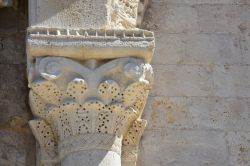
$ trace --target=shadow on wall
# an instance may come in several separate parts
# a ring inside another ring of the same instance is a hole
[[[0,166],[12,166],[16,165],[23,166],[35,166],[35,142],[28,125],[28,120],[31,119],[31,115],[28,104],[28,91],[26,73],[25,37],[26,33],[27,23],[28,0],[15,1],[14,7],[4,7],[0,8]],[[0,0],[0,3],[5,1],[7,0]]]

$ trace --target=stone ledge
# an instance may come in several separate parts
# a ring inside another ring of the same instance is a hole
[[[125,57],[132,57],[141,58],[145,60],[146,62],[150,62],[153,54],[155,42],[154,41],[154,35],[152,32],[144,30],[96,30],[88,29],[90,30],[80,29],[76,30],[48,28],[32,28],[28,30],[27,45],[27,51],[29,56],[36,57],[49,55],[52,56],[58,56],[67,57],[80,60],[97,59],[109,59]]]

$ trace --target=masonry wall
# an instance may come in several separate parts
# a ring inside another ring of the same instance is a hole
[[[153,65],[155,72],[155,85],[150,95],[143,117],[148,120],[148,126],[144,134],[140,149],[139,166],[250,166],[250,41],[250,0],[152,0],[151,6],[147,12],[143,27],[155,32],[156,38],[156,47]],[[25,30],[27,26],[27,1],[20,1],[18,5],[13,8],[0,8],[0,166],[35,166],[35,142],[26,122],[32,117],[28,105],[28,91],[26,77],[25,36]]]
[[[250,0],[152,0],[152,4],[147,14],[144,27],[155,32],[156,38],[156,48],[155,55],[153,59],[153,65],[155,73],[155,85],[148,102],[144,116],[148,121],[148,127],[146,131],[141,145],[140,166],[250,166],[250,56]]]
[[[35,142],[31,132],[29,129],[27,122],[32,117],[28,105],[28,93],[26,73],[25,39],[27,23],[27,1],[22,0],[13,8],[0,8],[0,166],[33,166],[35,162]]]

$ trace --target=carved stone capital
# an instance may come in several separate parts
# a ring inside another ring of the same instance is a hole
[[[33,132],[46,158],[41,160],[45,163],[52,161],[60,161],[72,152],[101,149],[108,151],[112,151],[120,155],[124,144],[124,161],[131,158],[126,149],[131,150],[131,154],[136,162],[136,155],[133,148],[138,145],[141,136],[146,124],[145,120],[140,120],[141,115],[147,98],[148,92],[152,85],[153,77],[152,67],[141,59],[133,58],[120,58],[106,62],[94,60],[90,60],[80,63],[66,58],[56,57],[47,57],[43,58],[36,58],[35,63],[30,66],[29,78],[30,96],[30,103],[33,114],[37,119],[30,121],[30,125]]]
[[[154,34],[150,31],[139,29],[135,26],[140,25],[149,0],[33,0],[29,0],[29,6],[30,26],[27,31],[28,74],[30,93],[30,104],[34,119],[30,121],[30,126],[38,143],[38,165],[55,166],[80,166],[84,165],[89,166],[136,166],[139,143],[147,121],[140,119],[153,81],[153,71],[150,63],[154,50]]]

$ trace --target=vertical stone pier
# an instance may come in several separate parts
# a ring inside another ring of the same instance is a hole
[[[136,164],[139,142],[147,122],[140,118],[153,82],[153,71],[150,63],[154,48],[154,33],[137,28],[143,17],[148,1],[130,0],[29,0],[29,27],[27,33],[28,76],[30,92],[30,105],[35,119],[30,121],[30,126],[37,141],[37,165],[54,166],[58,165],[65,166],[135,166]]]

